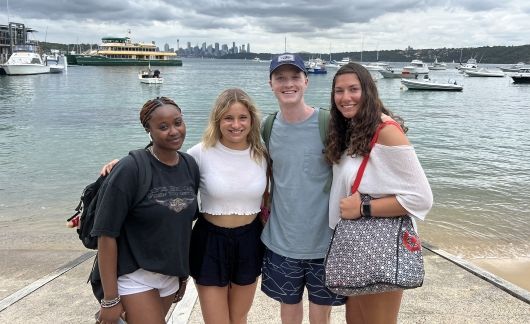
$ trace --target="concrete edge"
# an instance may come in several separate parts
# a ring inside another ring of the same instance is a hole
[[[171,309],[166,317],[166,322],[169,324],[175,324],[188,323],[190,317],[198,296],[198,294],[195,285],[191,276],[187,285],[185,293],[182,300],[176,304],[173,304]]]
[[[58,268],[54,271],[47,275],[39,279],[17,291],[1,300],[0,303],[0,312],[7,308],[18,301],[60,276],[84,262],[92,258],[97,252],[92,251],[85,253],[73,260]]]
[[[476,276],[492,284],[502,290],[522,301],[530,305],[530,293],[524,289],[481,268],[471,263],[438,248],[428,243],[422,242],[423,247],[437,255],[453,263]]]

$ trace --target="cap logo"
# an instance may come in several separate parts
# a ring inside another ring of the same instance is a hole
[[[285,54],[278,57],[278,62],[294,62],[295,60],[294,55],[290,54]]]

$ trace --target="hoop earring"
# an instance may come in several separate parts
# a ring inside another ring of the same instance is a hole
[[[148,133],[147,133],[149,138],[152,143],[153,141],[152,137],[149,131]]]

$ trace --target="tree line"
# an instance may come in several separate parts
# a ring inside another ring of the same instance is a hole
[[[326,53],[312,53],[304,52],[300,53],[306,60],[312,57],[320,57],[325,60],[340,60],[345,57],[349,57],[352,61],[367,62],[383,61],[386,62],[409,62],[414,59],[418,59],[427,62],[432,62],[436,59],[440,62],[447,62],[464,63],[470,58],[474,58],[480,63],[511,64],[522,62],[530,64],[530,45],[522,45],[520,46],[488,46],[469,48],[447,48],[425,49],[416,49],[409,47],[402,49],[374,51],[352,52]],[[78,53],[82,53],[97,48],[97,44],[67,44],[40,42],[41,49],[48,54],[52,48],[64,52],[74,51]],[[222,59],[252,59],[256,57],[266,60],[270,59],[275,53],[249,53],[228,54],[220,57]]]

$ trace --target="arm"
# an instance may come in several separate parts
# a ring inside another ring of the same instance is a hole
[[[371,215],[377,217],[396,217],[406,215],[407,211],[398,201],[395,195],[386,197],[378,199],[372,199],[370,203],[371,205]],[[404,133],[394,125],[387,125],[381,129],[377,142],[379,144],[388,146],[411,145]],[[340,205],[342,218],[351,219],[356,219],[361,217],[361,200],[360,195],[357,191],[356,193],[341,200]],[[383,119],[389,119],[389,117],[383,114]]]
[[[98,260],[99,268],[104,294],[104,300],[109,301],[119,296],[117,285],[117,245],[115,237],[101,236],[98,239]],[[101,306],[100,311],[100,316],[98,320],[104,323],[106,322],[113,323],[117,322],[124,310],[122,303],[121,302],[114,306],[106,308]]]
[[[377,199],[371,199],[371,214],[375,217],[399,217],[407,214],[407,210],[397,201],[396,196],[390,196]],[[358,191],[351,196],[341,199],[340,203],[341,217],[345,219],[357,219],[361,217],[361,199]]]

